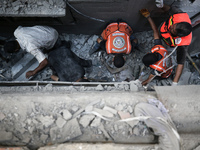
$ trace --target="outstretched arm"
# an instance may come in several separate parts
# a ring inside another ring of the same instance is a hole
[[[144,17],[146,17],[149,22],[154,34],[154,39],[161,39],[159,37],[159,33],[157,27],[154,22],[150,16],[150,12],[146,9],[141,9],[140,12]]]
[[[39,65],[38,67],[31,71],[28,71],[26,74],[26,78],[30,78],[30,77],[35,75],[36,74],[40,71],[47,66],[48,62],[49,61],[45,58]]]

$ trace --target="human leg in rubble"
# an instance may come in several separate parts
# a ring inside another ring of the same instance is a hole
[[[85,60],[80,58],[69,49],[71,48],[65,45],[69,45],[64,43],[66,43],[67,42],[64,42],[61,46],[54,50],[49,53],[48,58],[50,65],[52,66],[56,73],[58,77],[59,78],[54,77],[53,79],[55,79],[60,81],[77,82],[75,81],[79,82],[84,80],[85,83],[84,77],[85,73],[84,67],[90,67],[92,63],[91,62],[90,60]]]
[[[161,74],[162,79],[163,78],[167,78],[171,75],[172,69],[168,69],[171,67],[171,60],[169,59],[165,59],[165,58],[168,54],[168,52],[162,44],[161,40],[160,39],[158,30],[154,22],[150,16],[150,14],[148,10],[147,9],[143,9],[139,11],[141,12],[141,14],[145,17],[146,17],[150,24],[153,31],[154,37],[154,42],[155,46],[153,48],[152,46],[151,52],[145,55],[142,60],[145,66],[149,67],[151,68],[151,72],[149,76],[146,80],[142,82],[142,85],[145,85],[151,81],[155,76],[157,72],[154,71],[158,71],[158,74]]]
[[[176,50],[177,52],[177,61],[178,65],[176,71],[175,76],[173,80],[173,85],[177,85],[178,82],[183,70],[185,60],[189,45],[191,44],[192,38],[192,30],[191,21],[188,14],[179,9],[175,7],[171,7],[163,3],[163,0],[156,0],[156,5],[159,9],[160,8],[166,12],[168,12],[169,16],[166,21],[162,23],[160,28],[159,31],[160,34],[164,42],[168,45],[172,47],[174,47],[178,46]]]
[[[161,148],[163,150],[179,150],[181,149],[180,140],[180,136],[179,136],[174,124],[173,123],[169,115],[164,115],[156,106],[146,103],[140,103],[135,106],[134,111],[136,117],[146,117],[146,119],[142,119],[140,120],[144,121],[147,126],[152,129],[155,135],[158,136],[159,136],[159,148]]]

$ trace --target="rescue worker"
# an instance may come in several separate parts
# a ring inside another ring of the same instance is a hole
[[[168,45],[172,47],[174,47],[178,46],[176,52],[177,50],[177,59],[178,67],[177,65],[175,76],[173,80],[173,85],[177,85],[177,84],[182,73],[186,56],[186,54],[188,50],[188,48],[192,40],[192,30],[191,21],[187,13],[186,13],[179,9],[175,7],[171,7],[167,5],[163,4],[163,0],[156,0],[156,6],[166,12],[169,12],[169,17],[165,22],[161,24],[161,26],[159,30],[161,36],[164,42]]]
[[[148,10],[147,9],[144,9],[140,10],[141,14],[145,17],[146,17],[150,24],[153,31],[154,37],[154,42],[155,46],[151,49],[151,53],[146,54],[143,58],[142,60],[145,65],[146,66],[151,68],[151,73],[148,78],[144,81],[143,80],[142,85],[145,85],[150,82],[155,75],[155,70],[158,71],[162,78],[168,78],[171,74],[173,69],[169,69],[170,66],[171,68],[171,60],[169,59],[165,59],[165,58],[168,54],[168,52],[162,44],[161,39],[160,39],[158,30],[154,22],[150,16],[150,14]]]
[[[85,60],[80,58],[75,54],[71,51],[71,42],[62,41],[61,46],[60,46],[57,48],[48,53],[48,57],[49,63],[52,68],[55,72],[55,75],[52,75],[51,78],[56,81],[60,81],[77,82],[88,82],[88,80],[84,78],[85,72],[84,67],[91,67],[92,63],[91,60]]]
[[[103,50],[107,52],[107,54],[114,54],[115,56],[113,61],[115,67],[120,68],[124,65],[125,61],[123,54],[130,54],[133,49],[134,48],[136,47],[138,42],[136,38],[132,35],[133,32],[131,28],[127,23],[118,21],[119,22],[114,22],[109,24],[103,31],[100,38],[97,39],[97,42],[93,49],[90,50],[90,55],[99,50]]]
[[[9,41],[4,44],[4,50],[9,53],[12,53],[17,52],[21,49],[25,50],[30,53],[38,60],[39,64],[39,66],[33,70],[27,72],[26,74],[26,78],[30,78],[30,77],[35,75],[36,74],[40,71],[47,66],[48,62],[47,58],[45,56],[42,51],[43,49],[49,50],[59,45],[58,34],[58,32],[54,29],[51,27],[45,26],[41,26],[25,27],[19,26],[14,32],[15,40]]]

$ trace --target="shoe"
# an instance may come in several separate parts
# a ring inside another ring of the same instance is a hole
[[[98,51],[99,47],[100,49],[100,44],[96,42],[96,43],[93,48],[89,50],[89,55],[91,55],[97,51]]]

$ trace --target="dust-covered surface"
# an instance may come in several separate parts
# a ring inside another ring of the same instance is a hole
[[[142,58],[145,54],[149,52],[154,45],[153,40],[153,34],[152,30],[147,32],[142,32],[133,34],[138,40],[139,44],[138,49],[134,49],[132,53],[128,55],[125,55],[126,60],[125,69],[120,72],[115,74],[111,74],[108,70],[105,65],[101,60],[101,56],[103,56],[106,62],[109,66],[114,67],[112,63],[113,55],[108,55],[104,52],[97,52],[90,56],[89,51],[94,45],[98,36],[96,35],[83,35],[67,34],[63,34],[59,37],[63,40],[72,41],[72,45],[71,50],[80,57],[84,59],[91,60],[93,65],[89,68],[85,68],[86,72],[85,76],[92,82],[114,82],[129,81],[138,79],[145,80],[148,76],[150,72],[150,69],[145,67],[142,62]],[[32,57],[30,57],[30,60],[26,58],[26,62],[23,67],[18,62],[29,55],[21,49],[20,52],[12,54],[6,54],[3,52],[3,48],[1,48],[1,53],[10,60],[8,63],[0,58],[1,63],[0,68],[1,73],[0,80],[3,81],[27,81],[24,74],[21,74],[31,69],[32,69],[30,63],[28,63],[32,61]],[[188,59],[186,59],[183,72],[178,84],[181,85],[200,84],[200,79],[199,74]],[[46,68],[35,76],[29,81],[52,81],[50,77],[53,73],[50,67],[46,67]],[[175,67],[172,75],[168,79],[164,79],[156,78],[149,84],[149,87],[153,87],[155,85],[162,86],[171,85],[175,72]],[[200,59],[196,55],[193,59],[197,66],[200,67],[199,63]],[[174,53],[171,57],[174,65],[176,65],[176,54]],[[19,73],[17,72],[21,73],[20,80],[14,78],[14,74]],[[27,70],[22,70],[23,68],[27,68]],[[169,49],[167,50],[171,51],[174,49]]]
[[[117,93],[115,92],[103,92],[103,96],[101,92],[91,92],[87,93],[83,92],[72,92],[72,94],[59,94],[58,91],[56,95],[46,91],[46,94],[30,92],[26,94],[2,94],[0,101],[0,122],[1,120],[0,129],[0,135],[5,135],[0,137],[0,144],[9,146],[18,145],[25,145],[32,149],[49,144],[68,142],[72,141],[77,142],[104,142],[127,143],[154,143],[157,141],[151,132],[143,122],[139,121],[119,122],[119,120],[134,117],[134,106],[140,102],[145,102],[148,98],[152,98],[155,96],[143,93],[135,93],[135,94],[124,92]],[[123,99],[119,96],[123,94]]]
[[[64,1],[62,0],[28,0],[30,1],[24,0],[1,0],[0,3],[0,16],[6,17],[4,16],[10,16],[14,17],[15,16],[19,17],[20,16],[26,17],[41,16],[39,17],[46,16],[52,17],[55,16],[65,16],[65,8],[66,6]]]

